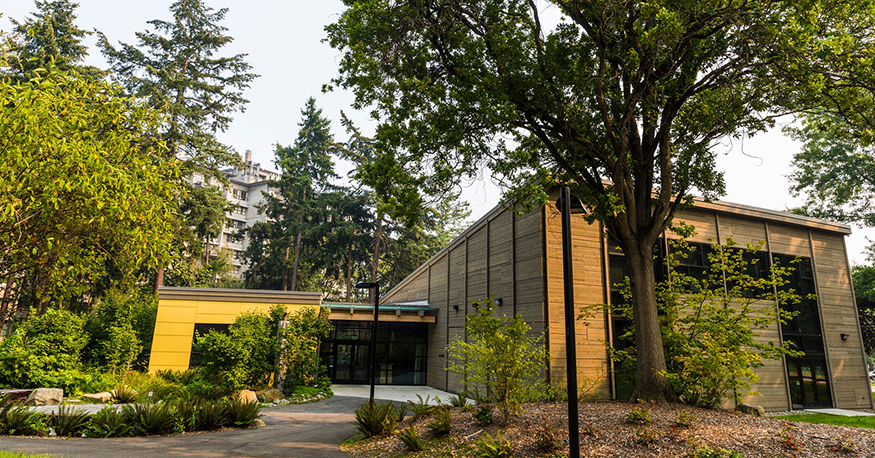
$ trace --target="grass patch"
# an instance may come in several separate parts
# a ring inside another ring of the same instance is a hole
[[[24,453],[9,452],[5,451],[0,451],[0,458],[51,458],[51,455],[36,455]]]
[[[850,417],[818,413],[816,414],[790,415],[772,417],[772,418],[789,421],[832,425],[845,426],[875,429],[875,416],[868,416]]]

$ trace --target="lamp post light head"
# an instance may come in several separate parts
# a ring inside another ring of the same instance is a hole
[[[586,209],[579,198],[574,195],[569,193],[570,197],[570,214],[585,214],[587,213]],[[556,202],[556,208],[561,212],[563,211],[562,200],[561,196]]]
[[[355,284],[356,289],[357,288],[368,289],[377,287],[378,286],[378,282],[359,282]]]

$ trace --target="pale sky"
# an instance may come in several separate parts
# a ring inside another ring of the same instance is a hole
[[[324,26],[335,21],[344,6],[339,0],[304,1],[226,0],[206,0],[214,8],[228,7],[229,11],[223,24],[235,41],[225,48],[227,54],[246,53],[254,72],[261,75],[243,95],[250,100],[245,113],[237,113],[228,131],[220,135],[220,140],[236,149],[241,155],[251,149],[255,160],[268,168],[273,168],[273,144],[293,144],[301,117],[300,111],[308,97],[313,96],[326,117],[332,120],[336,140],[345,140],[346,136],[339,122],[341,109],[368,133],[374,128],[366,112],[354,112],[351,108],[352,94],[338,90],[323,95],[320,88],[335,75],[340,54],[321,41],[325,37]],[[777,130],[740,142],[719,147],[720,155],[718,166],[726,172],[727,193],[722,200],[781,211],[799,204],[801,200],[790,197],[787,175],[791,173],[791,160],[799,145],[784,136]],[[77,26],[87,30],[96,29],[104,33],[111,42],[136,44],[135,32],[146,30],[148,20],[157,19],[169,20],[171,0],[132,1],[128,0],[79,0]],[[472,208],[471,221],[476,220],[498,203],[500,191],[487,176],[468,185],[462,193]],[[11,31],[10,17],[22,22],[36,9],[32,0],[2,0],[0,30]],[[875,239],[875,230],[853,227],[854,233],[846,239],[851,264],[864,264],[862,251],[867,244],[866,237]],[[90,54],[87,63],[102,68],[108,67],[95,43],[95,36],[86,39]]]

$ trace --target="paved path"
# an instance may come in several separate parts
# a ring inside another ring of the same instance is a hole
[[[338,385],[333,388],[335,396],[326,400],[308,404],[274,407],[262,409],[264,428],[172,436],[156,436],[131,438],[87,439],[0,437],[0,450],[41,454],[67,458],[164,457],[279,457],[302,458],[349,458],[337,445],[357,432],[351,423],[354,419],[353,410],[369,397],[369,386]],[[416,395],[431,396],[430,402],[434,403],[437,395],[445,402],[450,394],[427,387],[407,387],[377,386],[375,396],[378,400],[402,402],[409,400],[419,401]]]
[[[861,412],[851,410],[830,408],[824,409],[805,409],[806,412],[810,412],[828,414],[833,415],[854,417],[857,416],[875,416],[875,414],[871,413]]]

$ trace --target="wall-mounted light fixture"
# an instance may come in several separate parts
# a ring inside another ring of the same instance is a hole
[[[841,340],[845,341],[848,340],[849,336],[849,334],[842,333],[840,334]]]
[[[396,310],[396,316],[401,316],[401,309],[399,308],[397,309]]]
[[[496,299],[496,303],[498,306],[502,306],[503,304],[503,298],[498,298]]]
[[[454,311],[458,311],[459,310],[459,306],[457,305],[453,305],[452,307]]]

